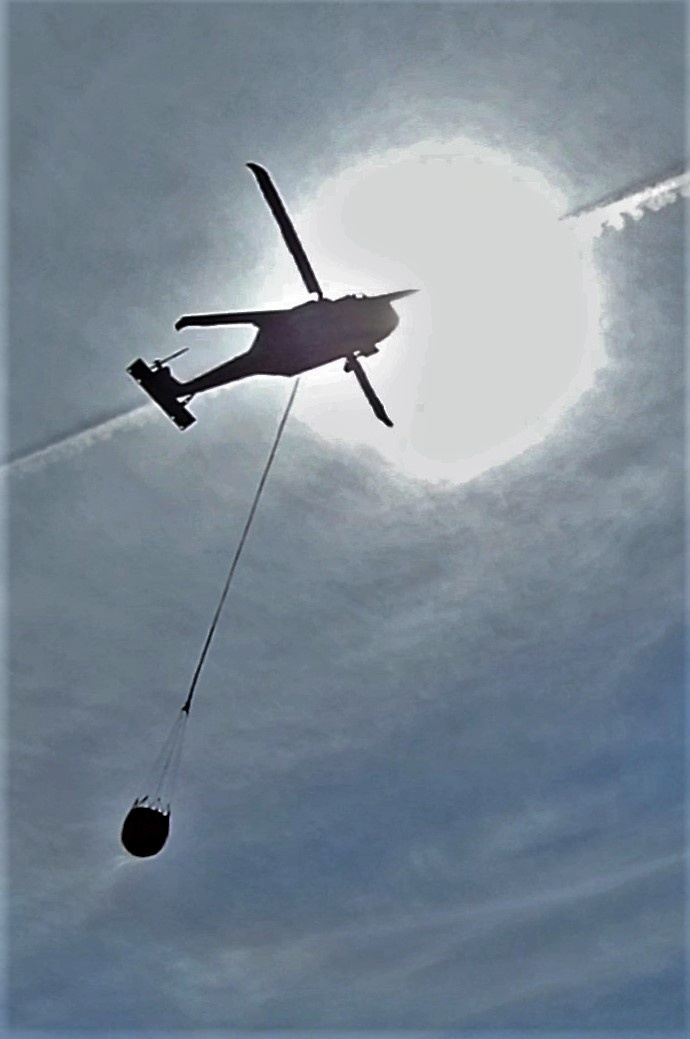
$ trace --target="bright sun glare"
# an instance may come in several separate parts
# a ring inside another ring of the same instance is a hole
[[[365,365],[396,426],[389,431],[374,419],[353,378],[343,375],[341,363],[305,376],[297,401],[295,414],[324,437],[376,448],[393,466],[422,479],[463,481],[511,458],[543,439],[568,407],[592,384],[595,371],[605,362],[600,333],[600,286],[585,245],[558,217],[565,210],[564,199],[538,171],[515,166],[505,155],[461,140],[441,145],[435,142],[371,157],[331,178],[302,211],[286,196],[298,231],[327,296],[336,297],[352,290],[372,293],[419,287],[419,294],[395,304],[401,319],[399,329]],[[268,303],[293,304],[306,299],[297,274],[283,246],[261,295]]]

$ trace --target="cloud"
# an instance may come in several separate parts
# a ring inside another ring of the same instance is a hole
[[[683,357],[665,306],[650,306],[649,257],[625,257],[635,291],[612,328],[617,361],[550,439],[511,463],[461,487],[408,481],[348,447],[324,443],[299,422],[290,422],[201,683],[188,739],[169,847],[153,863],[129,863],[117,845],[120,823],[182,699],[275,429],[276,402],[236,393],[232,423],[216,414],[203,439],[175,438],[163,419],[151,427],[145,452],[124,437],[95,438],[76,464],[51,470],[13,496],[12,669],[13,697],[13,1014],[21,1027],[221,1028],[600,1027],[670,1027],[682,1020],[682,769],[683,462],[678,422],[683,400],[673,393]],[[681,276],[670,252],[668,293]]]
[[[673,498],[673,470],[620,457],[613,471],[587,472],[593,442],[550,444],[551,465],[539,455],[463,488],[428,491],[385,474],[346,450],[320,445],[298,423],[289,430],[230,602],[193,714],[169,849],[155,862],[116,867],[118,826],[167,708],[172,712],[214,604],[214,589],[246,510],[259,444],[244,476],[217,483],[211,508],[204,451],[185,475],[185,500],[175,493],[175,526],[152,541],[141,527],[128,537],[118,488],[142,475],[153,516],[164,513],[169,475],[128,452],[111,455],[109,478],[72,534],[69,498],[81,487],[93,487],[102,462],[94,450],[55,501],[36,504],[31,522],[48,540],[38,546],[29,526],[14,541],[26,578],[39,573],[69,598],[41,604],[33,585],[13,605],[24,609],[28,674],[61,674],[61,711],[51,722],[50,747],[29,753],[42,728],[42,691],[27,688],[14,727],[16,782],[27,782],[16,893],[27,899],[13,943],[24,984],[12,994],[24,1025],[174,1027],[428,1027],[562,1024],[563,999],[582,1004],[570,1021],[596,1020],[599,988],[648,983],[678,955],[681,820],[672,818],[676,800],[658,785],[683,746],[672,741],[675,696],[659,693],[650,712],[647,690],[661,672],[649,658],[676,659],[671,624],[681,595],[675,535],[659,536]],[[248,446],[239,432],[225,431],[225,456],[238,459]],[[49,779],[63,791],[59,803],[45,806],[39,792]],[[87,639],[76,638],[83,601],[91,605]],[[44,951],[51,935],[61,935],[59,963]],[[95,586],[80,560],[98,556]],[[52,841],[51,869],[46,873],[45,839]],[[60,554],[52,553],[48,531],[59,537]]]
[[[373,454],[326,441],[292,417],[197,691],[167,849],[152,862],[133,862],[119,846],[119,826],[179,710],[289,388],[242,385],[209,403],[201,436],[179,436],[150,404],[145,436],[84,431],[80,415],[129,405],[137,394],[122,372],[133,340],[161,354],[152,300],[162,312],[206,286],[214,303],[265,259],[265,227],[227,172],[255,155],[295,184],[318,183],[352,151],[459,128],[523,156],[527,150],[619,183],[618,173],[677,153],[683,59],[682,10],[676,5],[483,6],[481,13],[400,5],[393,27],[386,7],[362,4],[354,25],[348,5],[258,7],[75,7],[63,12],[15,4],[13,64],[14,376],[16,443],[48,442],[59,422],[82,433],[43,456],[37,478],[11,481],[10,720],[11,958],[7,1000],[16,1029],[127,1031],[256,1028],[398,1028],[681,1029],[685,1023],[685,626],[683,236],[677,208],[598,249],[607,288],[607,366],[543,443],[463,486],[408,481]]]

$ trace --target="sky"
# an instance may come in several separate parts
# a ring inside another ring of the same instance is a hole
[[[9,264],[5,495],[8,526],[7,1035],[224,1035],[255,1030],[485,1035],[682,1035],[686,1022],[684,627],[685,10],[682,4],[14,3],[7,8]],[[339,366],[304,377],[196,694],[166,849],[144,863],[123,852],[118,832],[181,705],[290,387],[279,379],[254,379],[193,401],[198,424],[181,435],[124,374],[128,363],[191,346],[174,371],[198,372],[249,346],[249,330],[173,332],[180,313],[297,304],[305,296],[245,162],[258,161],[272,172],[327,292],[421,289],[398,305],[401,327],[366,368],[397,425],[384,429]]]

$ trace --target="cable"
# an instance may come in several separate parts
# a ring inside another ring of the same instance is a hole
[[[187,715],[189,714],[196,686],[226,600],[235,571],[244,547],[260,498],[273,462],[298,389],[300,381],[298,377],[293,387],[287,404],[280,422],[260,480],[237,548],[217,607],[203,646],[182,711]]]

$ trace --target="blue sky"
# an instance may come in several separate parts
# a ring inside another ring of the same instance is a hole
[[[342,375],[344,430],[337,435],[317,407],[328,382],[305,378],[204,673],[190,725],[168,847],[152,862],[131,861],[119,848],[119,826],[180,706],[289,388],[264,378],[195,402],[198,424],[182,436],[151,406],[104,426],[145,403],[123,371],[135,355],[153,359],[178,347],[171,324],[184,311],[254,307],[283,288],[276,233],[243,163],[258,160],[272,171],[293,213],[308,215],[314,198],[346,170],[432,141],[510,158],[512,170],[535,169],[572,210],[684,162],[684,8],[678,4],[11,4],[8,14],[9,74],[9,549],[9,1030],[88,1035],[278,1030],[580,1034],[681,1034],[685,1023],[684,402],[684,201],[603,234],[590,248],[603,303],[595,319],[605,353],[587,387],[532,446],[466,479],[413,475],[390,447],[409,434],[395,376],[428,346],[420,335],[371,367],[399,424],[382,431]],[[417,443],[435,411],[443,411],[444,448],[453,453],[458,406],[437,390],[414,415]],[[190,371],[227,357],[242,341],[232,332],[190,338]],[[438,323],[435,362],[448,374],[474,345]],[[397,288],[390,256],[351,274],[356,290]],[[311,260],[326,286],[336,258],[315,239]],[[462,389],[484,415],[497,409],[467,372]],[[529,334],[516,324],[512,354],[527,357]],[[464,281],[451,279],[452,304],[462,318]],[[470,274],[482,248],[476,238],[462,260]],[[456,262],[441,221],[432,234]],[[510,376],[540,380],[525,360]],[[428,315],[443,297],[427,284]],[[407,197],[408,215],[427,203]]]

